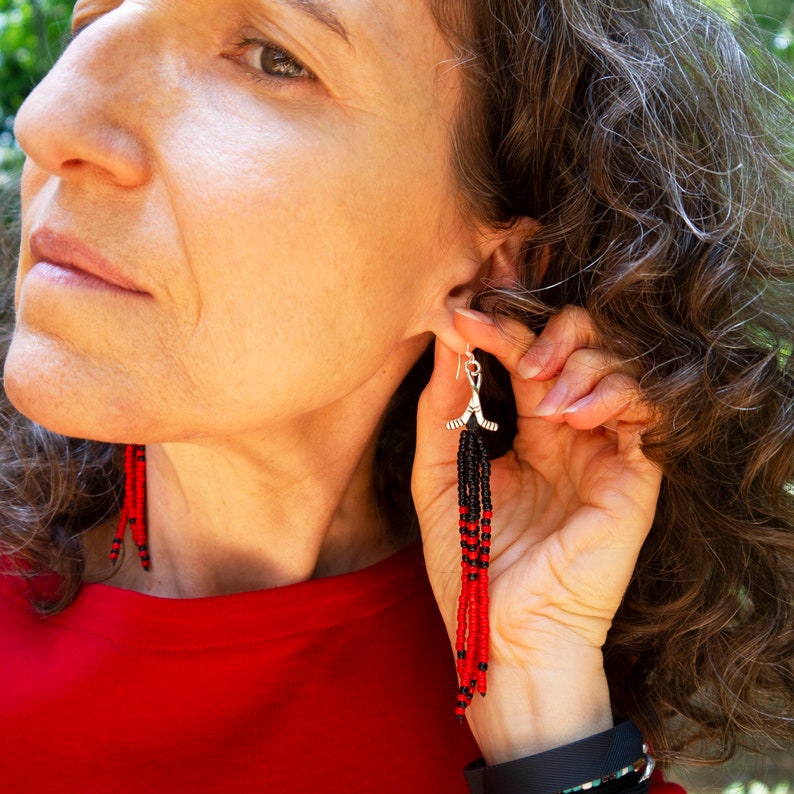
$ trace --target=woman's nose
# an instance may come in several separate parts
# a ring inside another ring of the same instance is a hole
[[[122,38],[121,24],[102,19],[81,33],[70,45],[50,72],[28,97],[18,112],[15,123],[15,134],[20,147],[38,167],[51,174],[64,179],[103,178],[121,186],[134,187],[146,181],[150,175],[151,157],[141,131],[145,125],[140,117],[141,93],[152,82],[144,80],[144,85],[134,86],[129,50],[141,44],[131,44],[127,33]]]

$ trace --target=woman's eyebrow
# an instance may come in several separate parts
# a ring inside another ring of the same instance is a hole
[[[350,37],[348,32],[335,10],[324,0],[277,0],[280,2],[307,14],[331,31],[343,39],[345,43],[350,44]]]

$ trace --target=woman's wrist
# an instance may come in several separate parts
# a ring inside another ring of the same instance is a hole
[[[487,763],[492,765],[543,752],[610,729],[613,721],[607,682],[600,652],[594,660],[581,659],[575,664],[567,665],[562,662],[556,667],[515,666],[491,662],[488,673],[488,693],[486,698],[475,697],[467,713],[469,724]]]

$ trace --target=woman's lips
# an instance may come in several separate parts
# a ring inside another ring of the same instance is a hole
[[[149,294],[116,267],[78,240],[46,229],[38,229],[31,234],[29,245],[33,263],[30,272],[59,284],[142,294]]]

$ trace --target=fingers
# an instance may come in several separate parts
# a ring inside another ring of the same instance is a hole
[[[501,320],[497,326],[489,316],[469,310],[457,311],[456,326],[460,332],[472,345],[495,355],[513,376],[513,384],[519,416],[542,418],[554,424],[566,423],[575,429],[591,429],[614,421],[644,423],[650,422],[652,411],[642,402],[637,383],[629,367],[600,349],[597,336],[587,312],[581,308],[569,307],[551,319],[537,338],[519,323],[511,320]]]
[[[455,326],[471,344],[497,356],[510,373],[526,380],[546,381],[559,375],[573,352],[585,348],[598,348],[598,341],[589,316],[585,310],[578,307],[569,307],[549,320],[541,334],[536,337],[532,332],[517,321],[506,318],[500,318],[498,325],[487,315],[467,309],[456,310]]]
[[[510,373],[517,373],[521,360],[537,337],[520,322],[507,318],[500,318],[498,326],[489,315],[467,309],[457,309],[455,321],[456,327],[473,348],[478,348],[495,355]]]
[[[574,349],[563,365],[560,374],[546,395],[535,408],[534,415],[548,417],[561,414],[589,395],[610,370],[612,365],[609,359],[602,351],[591,348]],[[537,377],[542,378],[540,373]]]
[[[597,348],[598,341],[588,313],[579,307],[568,307],[550,319],[535,343],[527,351],[518,364],[517,374],[525,379],[547,380],[558,375],[563,369],[572,353],[583,348]]]
[[[647,425],[651,422],[653,415],[651,407],[642,401],[636,380],[626,373],[614,372],[603,377],[595,386],[592,391],[563,410],[562,415],[567,424],[577,429],[592,429],[596,427],[612,425],[616,421],[625,423]]]

